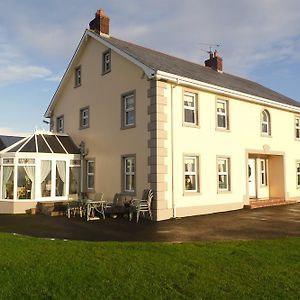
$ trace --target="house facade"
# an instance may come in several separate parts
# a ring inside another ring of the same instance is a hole
[[[151,188],[155,193],[152,209],[156,220],[239,209],[258,201],[275,201],[280,204],[300,201],[300,103],[251,81],[222,72],[222,60],[217,53],[212,53],[203,66],[117,39],[109,35],[109,19],[102,11],[98,11],[88,30],[86,30],[59,86],[45,114],[51,120],[51,131],[68,133],[76,144],[84,148],[82,191],[92,194],[103,191],[106,200],[111,201],[116,193],[122,193],[130,198],[140,197],[144,189]]]

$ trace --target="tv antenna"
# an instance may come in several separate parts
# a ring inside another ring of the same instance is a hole
[[[209,54],[213,53],[213,49],[216,50],[221,46],[221,44],[217,44],[205,43],[198,43],[201,45],[206,46],[210,49],[209,50],[201,49],[200,50],[205,52]]]

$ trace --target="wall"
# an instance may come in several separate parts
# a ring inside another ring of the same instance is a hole
[[[121,156],[127,154],[136,154],[136,164],[137,196],[141,197],[143,189],[149,188],[148,179],[148,144],[149,134],[147,130],[148,120],[148,92],[150,85],[142,70],[112,51],[112,71],[102,77],[102,53],[108,49],[90,37],[75,63],[74,67],[81,65],[82,83],[80,87],[74,88],[74,72],[72,72],[63,88],[55,107],[53,119],[60,115],[64,114],[65,132],[71,135],[77,145],[84,141],[88,150],[87,158],[95,158],[95,167],[96,171],[95,182],[95,192],[104,192],[104,200],[111,201],[116,193],[121,191]],[[121,130],[121,95],[133,89],[136,94],[136,127],[129,129]],[[90,106],[90,126],[86,129],[79,130],[79,112],[81,107]]]
[[[284,169],[280,167],[279,157],[270,158],[269,169],[273,176],[270,183],[274,186],[270,196],[274,195],[275,185],[280,191],[275,192],[276,196],[284,192],[287,199],[300,199],[300,191],[296,187],[296,160],[300,158],[300,141],[294,139],[294,113],[226,97],[218,96],[218,98],[227,100],[229,105],[229,130],[216,130],[216,95],[198,90],[192,90],[178,85],[173,87],[169,84],[165,92],[168,102],[168,150],[173,146],[173,159],[169,155],[168,166],[168,190],[172,191],[172,162],[173,160],[174,183],[174,198],[177,214],[175,215],[180,216],[228,210],[242,208],[249,200],[248,194],[247,165],[249,154],[254,153],[261,155],[274,155],[280,153],[284,162]],[[199,155],[200,161],[199,171],[200,177],[200,193],[189,194],[184,192],[183,173],[183,154],[192,154]],[[195,127],[189,127],[183,126],[183,94],[185,90],[198,94],[199,126]],[[230,182],[231,188],[229,192],[218,192],[216,161],[217,156],[226,156],[230,158]],[[270,112],[272,133],[270,137],[262,136],[260,130],[260,117],[261,111],[266,108]],[[273,180],[278,175],[275,165],[285,178],[282,184]],[[260,197],[268,197],[268,191],[261,187],[259,191]],[[168,206],[172,207],[172,195],[169,191]],[[173,124],[171,124],[172,114],[173,110]],[[173,97],[173,108],[170,104]],[[172,141],[172,125],[174,133]]]

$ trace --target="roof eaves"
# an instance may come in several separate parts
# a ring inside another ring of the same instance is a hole
[[[214,85],[184,77],[179,76],[175,74],[170,73],[158,70],[156,78],[158,80],[162,79],[173,82],[177,84],[181,84],[193,87],[200,88],[207,91],[214,92],[225,95],[231,97],[237,97],[246,101],[257,103],[274,107],[282,109],[299,113],[300,111],[300,107],[295,106],[286,104],[272,100],[248,94],[234,90]]]

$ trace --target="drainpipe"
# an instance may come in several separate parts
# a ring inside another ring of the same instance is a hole
[[[172,183],[172,202],[173,218],[176,218],[176,203],[174,193],[174,185],[175,187],[174,178],[174,168],[175,170],[174,161],[174,128],[173,123],[174,125],[173,119],[174,121],[173,112],[173,94],[174,88],[178,85],[175,85],[171,84],[171,157],[172,165],[171,169]]]
[[[84,197],[83,198],[84,188],[83,180],[84,176],[84,158],[86,154],[85,144],[82,140],[80,144],[79,143],[80,153],[80,160],[81,164],[80,173],[80,199],[81,201]]]

